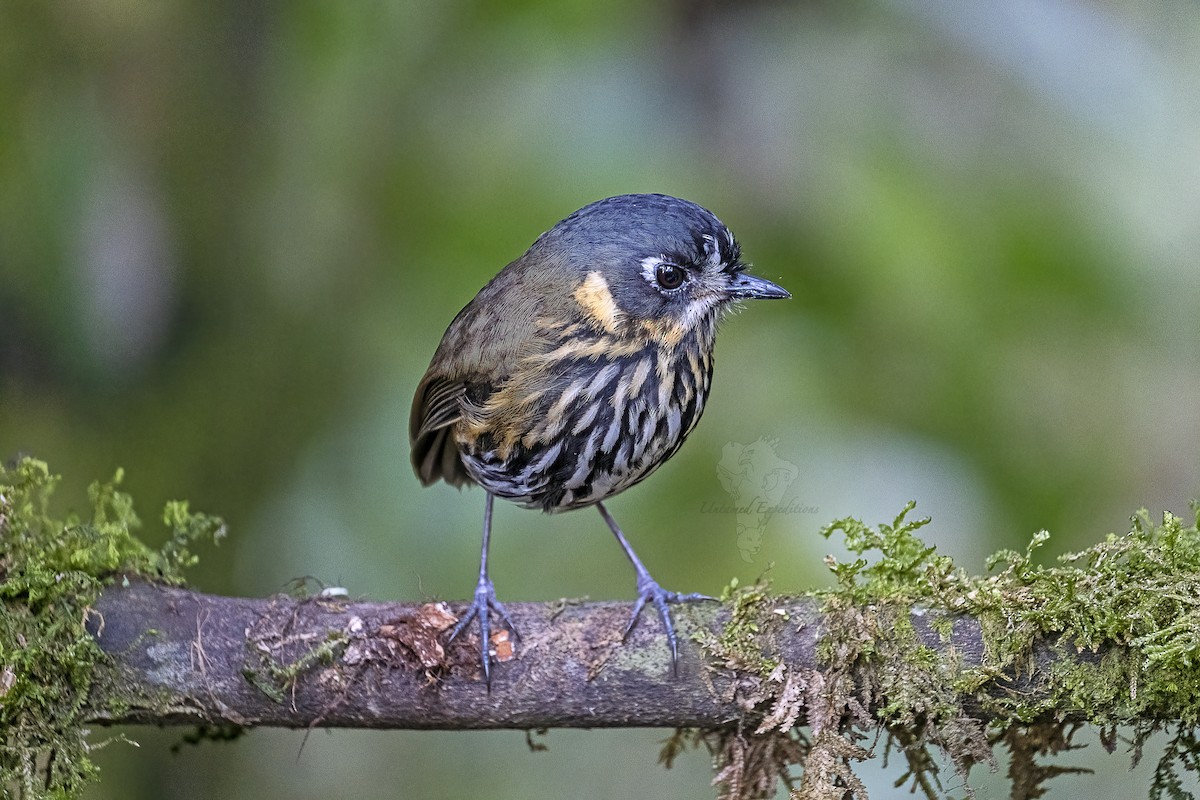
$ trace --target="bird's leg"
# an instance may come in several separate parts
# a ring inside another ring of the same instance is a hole
[[[699,600],[715,600],[716,598],[697,593],[682,594],[665,590],[655,581],[634,551],[613,518],[601,502],[595,505],[636,570],[638,597],[622,638],[627,638],[637,622],[642,610],[648,602],[652,602],[658,611],[670,646],[673,670],[677,670],[677,640],[672,620],[667,604]]]
[[[472,620],[478,618],[480,630],[481,661],[485,682],[490,690],[490,621],[489,612],[494,611],[499,615],[513,635],[514,639],[519,639],[519,635],[505,608],[496,598],[493,585],[488,575],[487,566],[494,496],[490,493],[486,493],[481,555],[479,575],[473,601],[466,613],[458,622],[449,635],[448,641],[452,641]]]

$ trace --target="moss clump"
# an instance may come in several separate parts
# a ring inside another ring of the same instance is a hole
[[[88,754],[93,747],[83,726],[95,666],[106,658],[86,629],[89,621],[102,626],[92,606],[105,584],[131,577],[181,584],[182,570],[197,560],[191,549],[197,539],[218,539],[225,531],[218,518],[189,512],[186,502],[169,502],[162,517],[172,536],[160,551],[151,550],[134,535],[140,524],[129,496],[117,490],[123,476],[120,469],[110,483],[93,483],[88,492],[92,512],[85,519],[73,514],[60,521],[49,514],[50,498],[59,480],[43,462],[27,458],[0,469],[0,768],[0,790],[7,796],[22,798],[76,798],[97,771]]]
[[[805,761],[811,742],[795,725],[805,705],[804,682],[799,675],[790,675],[781,659],[768,654],[774,644],[774,633],[793,621],[770,593],[765,578],[743,587],[734,579],[718,598],[730,607],[730,618],[719,637],[703,632],[696,639],[718,667],[740,676],[733,691],[744,707],[768,709],[757,729],[749,730],[740,725],[733,729],[704,731],[679,730],[665,742],[659,760],[669,767],[684,747],[705,744],[712,755],[716,774],[713,783],[719,787],[721,798],[765,798],[773,795],[780,780],[791,785],[789,765]]]
[[[703,633],[697,634],[699,642],[709,654],[729,668],[767,677],[779,666],[779,659],[767,656],[764,646],[768,631],[786,621],[788,616],[777,605],[768,590],[769,586],[765,579],[742,588],[735,577],[717,599],[731,607],[730,620],[725,626],[720,637],[712,638]]]
[[[936,750],[953,764],[963,780],[979,761],[995,765],[992,749],[999,744],[1009,750],[1013,798],[1042,797],[1047,779],[1080,771],[1073,767],[1038,762],[1082,747],[1072,739],[1082,724],[1096,725],[1105,748],[1114,749],[1119,725],[1130,729],[1135,763],[1152,733],[1167,731],[1169,739],[1150,786],[1150,797],[1184,800],[1200,768],[1200,529],[1200,503],[1191,506],[1196,518],[1190,526],[1169,513],[1156,525],[1143,510],[1134,515],[1130,531],[1041,567],[1033,556],[1049,535],[1039,531],[1024,551],[1002,551],[989,559],[987,576],[970,575],[920,540],[917,532],[929,520],[908,518],[911,502],[891,523],[873,527],[854,519],[837,520],[821,531],[827,537],[840,534],[855,557],[846,563],[826,559],[837,581],[834,589],[810,593],[822,606],[821,669],[803,673],[774,658],[758,633],[775,604],[762,584],[730,593],[734,611],[723,635],[703,644],[719,666],[745,671],[746,703],[763,716],[759,729],[705,733],[724,781],[724,797],[765,797],[774,791],[762,778],[774,775],[787,780],[789,762],[805,769],[794,798],[865,797],[865,789],[853,772],[854,763],[870,756],[863,743],[884,736],[884,756],[899,754],[908,766],[897,782],[932,799],[943,795]],[[967,660],[953,638],[964,623],[982,649]],[[802,710],[809,733],[794,728]],[[752,767],[750,756],[771,753]]]
[[[1051,755],[1077,748],[1070,739],[1080,720],[1097,725],[1114,741],[1116,725],[1133,726],[1135,759],[1151,734],[1170,727],[1172,736],[1151,788],[1151,796],[1191,797],[1171,790],[1183,783],[1178,771],[1194,770],[1199,752],[1190,745],[1200,712],[1200,508],[1194,501],[1192,526],[1168,512],[1156,526],[1144,509],[1133,516],[1131,529],[1049,566],[1036,565],[1033,553],[1050,538],[1044,530],[1035,535],[1025,551],[1001,551],[988,560],[989,576],[971,576],[919,540],[915,531],[927,521],[906,522],[911,502],[892,524],[873,529],[854,519],[838,520],[822,531],[827,536],[840,531],[857,559],[849,564],[830,564],[840,586],[820,594],[833,621],[826,649],[848,641],[870,641],[853,653],[878,703],[876,715],[897,741],[900,730],[915,786],[933,798],[936,771],[926,745],[936,744],[963,773],[986,755],[979,723],[965,711],[967,702],[991,718],[987,741],[1004,744],[1013,756],[1013,797],[1037,797],[1046,778],[1077,771],[1069,767],[1036,765],[1033,755]],[[911,630],[912,611],[933,607],[979,621],[985,648],[980,664],[965,665],[920,645]],[[865,607],[888,623],[864,625],[844,612]],[[1016,679],[1026,680],[1029,691],[996,691]]]

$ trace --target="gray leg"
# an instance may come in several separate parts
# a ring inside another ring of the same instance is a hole
[[[451,642],[474,619],[478,618],[480,631],[481,661],[486,684],[490,691],[490,624],[489,611],[497,613],[513,634],[514,639],[519,638],[517,631],[504,607],[496,598],[493,585],[488,575],[487,566],[494,496],[487,492],[486,497],[479,576],[472,603],[465,614],[457,623],[448,638]]]
[[[665,590],[654,580],[633,549],[612,517],[602,503],[596,503],[597,508],[635,569],[637,580],[638,597],[631,616],[624,633],[626,638],[636,624],[642,610],[648,602],[652,602],[658,611],[670,646],[673,670],[677,670],[677,639],[669,610],[667,604],[699,600],[715,600],[716,598],[696,593],[682,594]]]

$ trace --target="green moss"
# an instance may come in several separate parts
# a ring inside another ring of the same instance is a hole
[[[779,659],[767,656],[764,646],[767,631],[785,622],[787,618],[768,591],[769,585],[765,579],[744,587],[734,578],[717,599],[730,606],[730,617],[719,637],[714,638],[705,632],[698,633],[695,638],[709,654],[727,667],[766,678],[779,666]]]
[[[766,797],[795,763],[806,767],[798,792],[806,797],[866,795],[852,767],[869,755],[863,743],[884,734],[886,753],[901,755],[908,767],[897,783],[932,798],[942,794],[936,751],[941,751],[964,777],[976,763],[993,761],[992,748],[999,744],[1009,750],[1013,797],[1037,797],[1049,778],[1076,771],[1070,766],[1041,762],[1078,748],[1072,738],[1081,723],[1099,726],[1101,741],[1111,747],[1121,726],[1129,726],[1136,759],[1153,734],[1166,730],[1169,740],[1155,770],[1149,796],[1184,800],[1200,766],[1200,551],[1200,504],[1190,525],[1167,513],[1158,525],[1143,510],[1133,517],[1131,530],[1044,567],[1034,557],[1049,535],[1040,531],[1025,550],[997,553],[984,576],[969,575],[918,538],[925,520],[908,521],[911,503],[889,524],[872,527],[850,518],[833,522],[822,533],[843,536],[854,558],[844,564],[828,559],[837,587],[814,594],[822,607],[821,670],[795,671],[774,653],[773,639],[782,626],[808,623],[790,619],[764,582],[725,590],[730,616],[720,635],[700,640],[716,666],[739,674],[738,698],[759,713],[759,726],[676,736],[664,751],[668,761],[686,741],[711,747],[725,797]],[[95,668],[105,657],[86,630],[95,600],[106,584],[131,577],[177,583],[194,560],[194,542],[223,535],[221,520],[190,512],[185,503],[168,503],[162,517],[171,537],[156,551],[136,538],[140,524],[130,497],[118,490],[122,474],[89,488],[90,515],[55,519],[49,501],[58,480],[42,462],[26,459],[0,470],[0,782],[5,796],[75,798],[96,774],[84,726]],[[338,658],[346,639],[336,633],[284,664],[268,656],[248,679],[282,703],[298,674]],[[957,617],[976,620],[984,643],[982,659],[967,664],[951,642]],[[1006,693],[996,689],[1014,679],[1025,682]],[[802,713],[813,734],[798,728]],[[977,711],[995,720],[985,728]]]
[[[722,771],[763,736],[797,742],[789,757],[805,768],[802,796],[841,796],[851,784],[853,762],[864,757],[860,742],[886,733],[885,754],[901,754],[909,767],[896,783],[933,798],[943,794],[934,750],[947,757],[963,778],[979,762],[995,764],[992,748],[999,744],[1009,750],[1013,798],[1038,797],[1048,779],[1079,771],[1069,766],[1038,762],[1080,748],[1071,740],[1080,724],[1099,726],[1102,742],[1114,743],[1118,726],[1130,727],[1136,759],[1152,734],[1165,730],[1170,736],[1150,787],[1150,796],[1182,800],[1200,761],[1196,732],[1200,716],[1200,505],[1193,503],[1193,525],[1167,513],[1156,525],[1143,510],[1134,515],[1130,531],[1043,567],[1034,557],[1050,536],[1039,531],[1024,551],[1002,551],[989,559],[989,575],[969,575],[919,539],[918,532],[928,519],[908,520],[912,502],[889,524],[871,527],[855,519],[836,520],[822,531],[825,536],[841,535],[854,558],[843,563],[827,558],[837,587],[810,594],[821,602],[824,628],[817,652],[826,666],[815,675],[793,675],[764,648],[760,629],[775,604],[763,584],[728,593],[733,612],[722,636],[703,643],[717,665],[744,670],[752,690],[745,697],[769,721],[752,734],[739,730],[708,738]],[[983,638],[983,658],[966,664],[959,649],[951,645],[956,617],[974,619]],[[809,725],[823,734],[810,740],[774,722],[796,719],[794,706],[803,691]],[[766,771],[786,775],[775,763]],[[978,711],[993,720],[985,726]]]
[[[713,666],[739,676],[735,693],[746,708],[762,708],[763,716],[758,729],[748,729],[742,724],[732,729],[680,730],[664,743],[659,760],[669,767],[684,747],[704,744],[712,755],[716,776],[714,780],[723,798],[764,798],[773,796],[780,780],[791,786],[790,765],[803,761],[812,744],[794,723],[805,708],[801,680],[787,674],[783,660],[770,654],[776,633],[786,626],[799,624],[770,592],[764,576],[754,583],[743,587],[735,578],[723,591],[719,599],[729,607],[729,618],[718,635],[700,631],[694,638],[711,659]]]
[[[1040,741],[1058,741],[1043,728],[1025,728],[1018,724],[1070,718],[1102,726],[1137,725],[1139,745],[1169,720],[1176,729],[1169,748],[1175,748],[1200,718],[1200,532],[1168,513],[1157,526],[1143,509],[1134,516],[1130,532],[1061,558],[1056,566],[1037,565],[1033,553],[1050,538],[1045,531],[1035,534],[1025,552],[1003,551],[989,560],[990,576],[969,576],[915,538],[916,525],[903,522],[911,503],[892,525],[873,530],[852,519],[836,522],[824,532],[844,531],[849,548],[861,557],[850,565],[834,565],[840,588],[825,595],[827,603],[850,601],[879,606],[929,604],[980,620],[986,647],[983,664],[957,670],[940,655],[906,650],[899,642],[911,638],[900,624],[884,639],[859,655],[869,660],[886,646],[895,649],[890,658],[871,663],[875,685],[887,699],[881,709],[884,720],[921,721],[926,733],[961,769],[979,756],[973,747],[964,752],[945,728],[963,726],[962,699],[967,698],[996,716],[991,735],[1014,752],[1055,754],[1070,747],[1041,747]],[[963,690],[980,690],[996,675],[1029,676],[1038,691],[971,696]],[[1038,780],[1014,780],[1014,790],[1027,784],[1031,793],[1047,778],[1073,771],[1068,767],[1037,767]],[[1051,648],[1050,666],[1030,673],[1038,646]],[[862,557],[869,549],[879,554],[872,565]],[[1168,785],[1158,775],[1151,793]],[[1188,759],[1174,759],[1178,766],[1189,768]],[[929,697],[940,697],[943,702],[930,706]],[[1085,656],[1103,650],[1098,659]]]
[[[189,512],[186,503],[168,503],[163,519],[172,534],[162,550],[151,550],[134,535],[141,525],[129,496],[117,490],[123,475],[119,470],[111,482],[92,484],[88,491],[91,511],[87,518],[71,515],[61,521],[50,514],[50,498],[59,480],[43,462],[27,458],[0,470],[0,668],[0,787],[6,796],[21,798],[75,798],[97,772],[88,752],[94,747],[83,728],[95,666],[105,657],[86,629],[95,599],[106,584],[132,577],[175,583],[182,583],[182,570],[196,561],[190,549],[195,539],[221,537],[225,528],[219,519]]]
[[[290,661],[282,661],[275,655],[279,642],[273,641],[269,643],[251,635],[247,640],[247,646],[258,658],[261,669],[244,669],[243,677],[273,701],[280,704],[284,703],[300,677],[315,667],[335,663],[345,650],[348,640],[342,631],[330,631],[324,640],[315,643]]]

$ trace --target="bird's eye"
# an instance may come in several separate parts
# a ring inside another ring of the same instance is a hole
[[[682,268],[676,265],[668,263],[663,263],[658,266],[656,273],[656,281],[661,288],[668,290],[672,290],[677,288],[682,285],[687,275]]]

